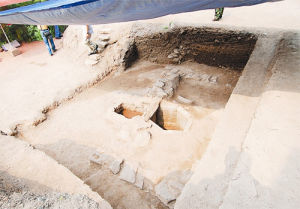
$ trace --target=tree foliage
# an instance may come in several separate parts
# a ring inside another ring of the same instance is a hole
[[[4,7],[4,10],[11,9],[19,7],[26,6],[33,4],[43,2],[48,0],[28,0],[28,1],[16,4],[8,5]]]
[[[4,30],[8,37],[10,41],[16,40],[20,42],[30,42],[38,40],[42,40],[42,38],[40,34],[40,32],[36,25],[8,25],[2,24]],[[6,10],[29,5],[46,1],[47,0],[32,0],[26,2],[10,5],[3,7],[0,8],[0,11]],[[1,46],[5,43],[7,43],[7,41],[4,34],[3,33],[1,29],[0,32],[0,46]],[[54,26],[49,26],[50,30],[54,38]],[[67,26],[59,26],[61,33],[65,30]]]

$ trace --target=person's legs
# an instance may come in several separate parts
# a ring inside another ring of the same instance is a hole
[[[55,38],[58,38],[58,40],[61,36],[59,28],[59,26],[57,25],[54,26],[55,32]]]
[[[52,52],[47,38],[44,36],[43,31],[40,31],[40,33],[47,48],[50,55],[52,55]]]
[[[220,18],[222,18],[224,10],[224,8],[220,8]]]
[[[86,39],[85,44],[86,45],[88,46],[89,50],[89,55],[97,53],[98,45],[91,41],[90,39]]]
[[[54,53],[56,50],[56,49],[53,39],[52,34],[50,37],[49,35],[49,40],[51,44],[52,50]]]
[[[216,8],[215,10],[215,14],[214,21],[217,21],[221,19],[224,11],[224,8]]]

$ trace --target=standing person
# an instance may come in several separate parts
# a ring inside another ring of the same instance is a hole
[[[59,26],[57,25],[54,26],[55,32],[55,39],[60,39],[62,36],[60,32]]]
[[[44,42],[46,45],[50,55],[52,56],[54,54],[52,53],[56,51],[56,50],[52,35],[49,30],[48,26],[46,25],[38,25],[39,30],[40,28],[40,33],[42,37]],[[49,44],[49,41],[50,41],[52,49],[52,52]]]
[[[89,49],[89,54],[88,54],[89,56],[93,54],[95,54],[98,52],[97,48],[98,50],[98,45],[95,43],[91,41],[91,37],[93,33],[93,30],[91,25],[86,25],[84,29],[85,45],[87,45]]]
[[[224,8],[216,8],[215,11],[215,15],[213,21],[219,21],[222,17],[224,10]]]

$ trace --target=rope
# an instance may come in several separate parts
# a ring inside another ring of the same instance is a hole
[[[2,24],[0,24],[2,30],[8,42],[11,47],[11,49],[12,51],[14,47],[13,47],[6,34],[2,26]]]

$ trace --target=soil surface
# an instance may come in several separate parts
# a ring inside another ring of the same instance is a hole
[[[204,57],[188,56],[171,60],[167,57],[176,49],[180,50],[181,40],[184,44],[183,49],[192,46],[192,40],[172,39],[170,43],[177,43],[177,48],[163,41],[158,41],[156,47],[168,46],[163,53],[151,52],[137,40],[137,47],[128,54],[130,62],[126,67],[133,65],[127,72],[116,72],[91,89],[90,87],[99,82],[98,76],[107,64],[119,59],[122,53],[113,46],[123,46],[120,40],[122,36],[128,36],[130,29],[141,38],[150,35],[155,39],[145,41],[149,46],[156,42],[155,33],[167,34],[178,27],[220,27],[228,31],[240,29],[268,37],[286,30],[300,31],[300,23],[298,19],[300,7],[299,0],[285,0],[248,7],[226,8],[222,20],[218,22],[212,22],[214,11],[210,10],[172,15],[156,19],[119,24],[101,25],[96,27],[111,29],[110,51],[96,68],[84,64],[87,52],[78,47],[81,42],[79,26],[64,36],[64,48],[62,42],[55,40],[59,51],[51,58],[42,42],[23,44],[21,48],[22,54],[16,57],[4,52],[0,52],[0,129],[2,135],[15,135],[31,144],[31,149],[47,154],[47,162],[44,155],[32,155],[25,146],[18,147],[10,137],[12,144],[0,139],[10,149],[2,149],[0,166],[0,208],[13,208],[36,207],[55,208],[63,205],[68,208],[90,204],[89,208],[96,206],[94,202],[83,195],[77,195],[49,190],[49,185],[62,190],[68,189],[72,190],[73,183],[68,184],[70,179],[79,181],[78,177],[95,191],[111,203],[114,208],[142,209],[167,208],[153,192],[153,183],[160,183],[162,179],[174,170],[191,169],[196,161],[202,158],[213,135],[215,129],[237,80],[253,46],[254,40],[248,36],[242,37],[244,43],[235,45],[238,35],[231,39],[232,45],[226,45],[236,56],[226,58],[234,61],[237,68],[232,70],[219,63],[213,67],[203,65],[206,61],[213,64],[213,57],[223,61],[218,55],[226,55],[226,51],[220,47],[218,41],[207,39],[208,46],[204,48],[194,47],[194,51],[200,50],[208,52]],[[299,36],[287,44],[292,52],[286,53],[282,47],[284,57],[294,59],[282,59],[275,65],[276,69],[283,69],[288,60],[289,64],[285,72],[277,71],[271,79],[272,83],[268,85],[269,91],[262,100],[257,117],[250,128],[251,134],[241,152],[243,156],[253,156],[251,173],[256,175],[255,180],[248,173],[251,163],[243,158],[239,162],[231,183],[228,187],[228,196],[224,200],[218,194],[218,188],[203,186],[204,190],[213,191],[206,200],[210,200],[214,197],[222,199],[224,208],[232,208],[234,200],[239,204],[245,204],[244,198],[236,194],[246,194],[249,198],[247,204],[259,197],[257,208],[262,208],[267,204],[281,201],[283,196],[288,201],[282,206],[290,205],[296,208],[299,202],[298,193],[299,166],[297,153],[299,133],[294,130],[299,130],[298,123],[299,79],[296,58],[299,62]],[[172,97],[163,99],[160,104],[190,114],[193,122],[188,131],[167,131],[150,121],[141,120],[141,117],[126,118],[114,112],[114,108],[123,103],[157,107],[157,100],[143,97],[168,67],[175,68],[175,64],[191,73],[190,79],[181,75],[180,82]],[[96,152],[104,152],[123,157],[128,163],[137,163],[141,172],[145,178],[145,190],[141,190],[135,186],[120,179],[108,170],[91,162],[89,157]],[[200,170],[199,173],[208,173],[207,179],[223,182],[217,171],[213,178],[211,170],[217,169],[227,162],[221,156],[222,152],[214,151],[214,146],[209,154],[219,161]],[[149,141],[135,141],[130,132],[135,133],[140,127],[151,133]],[[238,96],[238,108],[242,116],[248,103],[253,97],[246,94]],[[235,122],[234,129],[230,130],[226,141],[233,140],[244,121],[240,120],[234,121],[230,116],[228,123]],[[20,179],[25,177],[40,182],[36,190],[28,189]],[[140,58],[151,62],[135,63],[137,49],[140,49]],[[271,180],[280,179],[273,189],[267,189],[265,185],[271,185]],[[178,95],[192,102],[191,104],[183,104]],[[197,187],[200,180],[196,176],[191,184]],[[221,50],[212,54],[208,53],[212,48]],[[61,166],[56,176],[51,173]],[[199,75],[199,81],[193,79],[193,75]],[[187,197],[199,198],[187,192]],[[60,177],[61,172],[68,177],[65,179]],[[219,147],[224,147],[227,143],[220,143]],[[183,208],[189,205],[182,201]],[[191,201],[193,206],[197,207],[195,201]],[[263,186],[256,188],[260,181]],[[199,194],[198,186],[194,191]],[[31,126],[35,120],[37,126]],[[52,164],[46,164],[51,159]],[[284,110],[285,106],[292,107]],[[224,133],[220,138],[224,139]]]
[[[62,193],[47,191],[47,189],[43,192],[38,193],[31,190],[23,181],[18,178],[11,176],[6,172],[0,171],[0,209],[16,208],[14,209],[35,208],[53,209],[64,208],[71,208],[94,209],[101,209],[98,203],[84,195],[78,194],[74,195],[66,193]]]
[[[242,71],[248,60],[256,43],[257,38],[254,34],[243,32],[230,31],[212,28],[190,28],[175,28],[174,30],[163,33],[159,33],[151,35],[139,36],[135,38],[139,58],[143,60],[154,60],[159,63],[172,64],[180,63],[188,60],[207,65],[221,67],[228,67]],[[176,59],[170,59],[170,53],[172,57],[173,51],[176,51]]]
[[[178,65],[163,65],[142,61],[137,63],[119,75],[110,75],[97,85],[54,110],[47,113],[47,120],[37,126],[24,131],[20,137],[46,153],[68,168],[76,175],[82,179],[110,203],[114,208],[140,208],[142,204],[144,208],[162,208],[166,207],[157,199],[152,188],[166,175],[177,170],[191,169],[193,163],[200,159],[212,135],[214,128],[239,77],[240,72],[235,70],[213,67],[189,62]],[[121,104],[125,104],[130,107],[146,109],[154,105],[152,97],[147,97],[147,93],[152,86],[167,73],[175,69],[181,77],[179,85],[173,96],[164,100],[164,107],[168,108],[179,107],[189,115],[187,120],[192,121],[191,126],[187,131],[165,131],[151,121],[144,121],[140,115],[129,119],[113,110]],[[139,172],[149,181],[149,185],[145,184],[146,190],[141,190],[111,174],[109,170],[101,169],[90,163],[89,157],[96,151],[123,158],[129,163],[139,165]],[[151,140],[142,146],[136,140],[136,136],[140,133],[144,133],[143,126],[148,127],[144,130],[151,134]],[[177,99],[179,95],[194,102],[190,105],[184,104]],[[176,155],[168,154],[176,151]],[[133,198],[134,202],[129,201]],[[214,80],[210,80],[213,76]]]

